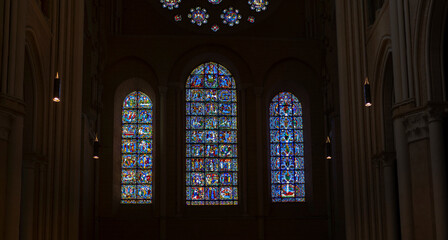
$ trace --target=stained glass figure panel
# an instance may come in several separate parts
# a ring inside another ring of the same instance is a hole
[[[152,112],[153,105],[151,99],[141,91],[136,91],[129,94],[123,102],[122,111],[122,134],[121,149],[122,155],[121,170],[121,204],[148,204],[152,202],[152,168],[153,164],[152,157],[153,146],[152,139],[153,134],[152,121],[153,117]],[[168,3],[174,3],[174,1],[165,1]]]
[[[305,177],[304,154],[304,144],[302,114],[302,107],[300,102],[292,93],[286,92],[281,92],[273,98],[269,108],[270,118],[270,130],[269,134],[270,138],[271,172],[271,194],[273,202],[305,202]]]
[[[213,62],[209,62],[199,66],[193,70],[186,83],[186,205],[238,205],[238,164],[237,141],[237,98],[235,82],[229,71],[221,65]]]

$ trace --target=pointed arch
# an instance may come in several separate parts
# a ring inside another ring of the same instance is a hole
[[[207,62],[195,68],[187,79],[186,89],[186,205],[238,205],[238,185],[237,120],[237,96],[235,80],[229,70],[217,63]]]
[[[121,204],[148,204],[152,202],[152,189],[153,145],[153,105],[151,100],[148,95],[140,91],[134,91],[126,96],[123,102],[122,109],[121,153],[122,157],[121,174]]]
[[[281,92],[272,99],[270,105],[269,114],[270,130],[270,134],[271,186],[271,196],[273,202],[305,202],[305,162],[303,125],[302,112],[302,107],[301,103],[295,95],[289,92]]]

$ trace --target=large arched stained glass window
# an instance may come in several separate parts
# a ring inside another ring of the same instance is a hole
[[[153,121],[152,108],[152,103],[149,97],[141,91],[134,91],[127,96],[123,102],[122,115],[122,159],[121,190],[121,204],[147,204],[152,202],[152,154],[153,146],[152,137],[153,133],[152,125]]]
[[[237,146],[237,98],[235,82],[229,71],[219,64],[210,62],[199,66],[190,74],[186,86],[186,205],[238,205],[238,169]]]
[[[286,92],[282,92],[274,97],[270,105],[270,138],[271,172],[271,189],[273,202],[305,202],[305,181],[304,158],[304,144],[302,114],[302,107],[300,102],[292,93]]]

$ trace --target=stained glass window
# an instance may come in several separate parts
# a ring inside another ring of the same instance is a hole
[[[179,6],[179,2],[180,4],[181,0],[160,0],[161,3],[164,8],[168,8],[169,10],[173,10],[174,8],[178,8]]]
[[[230,25],[228,26],[233,26],[237,24],[239,24],[239,20],[242,18],[240,14],[238,9],[234,9],[231,7],[227,9],[224,9],[222,14],[221,15],[222,20],[223,18],[223,23],[226,24]]]
[[[263,11],[267,9],[267,6],[269,2],[266,0],[249,0],[248,2],[251,7],[251,9],[256,11],[257,12]]]
[[[190,14],[188,14],[188,16],[191,20],[191,23],[196,24],[199,26],[203,25],[201,24],[205,24],[208,22],[209,14],[208,14],[206,9],[205,8],[197,7],[194,9],[190,9]]]
[[[123,102],[122,115],[122,145],[121,150],[122,154],[121,188],[121,204],[148,204],[152,202],[152,167],[153,163],[152,154],[153,147],[152,136],[153,130],[152,125],[153,121],[152,108],[152,103],[149,97],[141,91],[134,91],[127,96]]]
[[[209,62],[198,66],[189,76],[186,87],[186,205],[238,205],[238,165],[237,142],[237,93],[234,79],[228,70],[220,64]]]
[[[305,178],[304,155],[304,141],[302,115],[302,107],[300,102],[292,93],[286,92],[282,92],[274,97],[270,105],[270,128],[271,184],[272,198],[273,202],[305,202]]]

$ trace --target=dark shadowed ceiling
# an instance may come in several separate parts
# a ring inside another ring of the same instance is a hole
[[[214,5],[205,0],[183,0],[178,7],[171,10],[164,8],[159,0],[133,0],[133,1],[122,1],[122,34],[131,35],[224,35],[272,37],[290,38],[305,37],[307,26],[311,25],[315,18],[315,4],[304,0],[270,0],[266,10],[258,12],[251,10],[250,6],[246,0],[224,0],[218,5]],[[207,23],[200,26],[191,23],[187,15],[191,8],[195,8],[198,6],[205,8],[210,16]],[[242,17],[239,24],[231,27],[222,23],[220,16],[223,10],[232,7],[239,10]],[[216,32],[211,31],[211,27],[216,24],[221,28]],[[250,16],[255,16],[255,23],[251,23],[246,20]],[[177,22],[173,19],[177,15],[182,15],[182,21]]]

